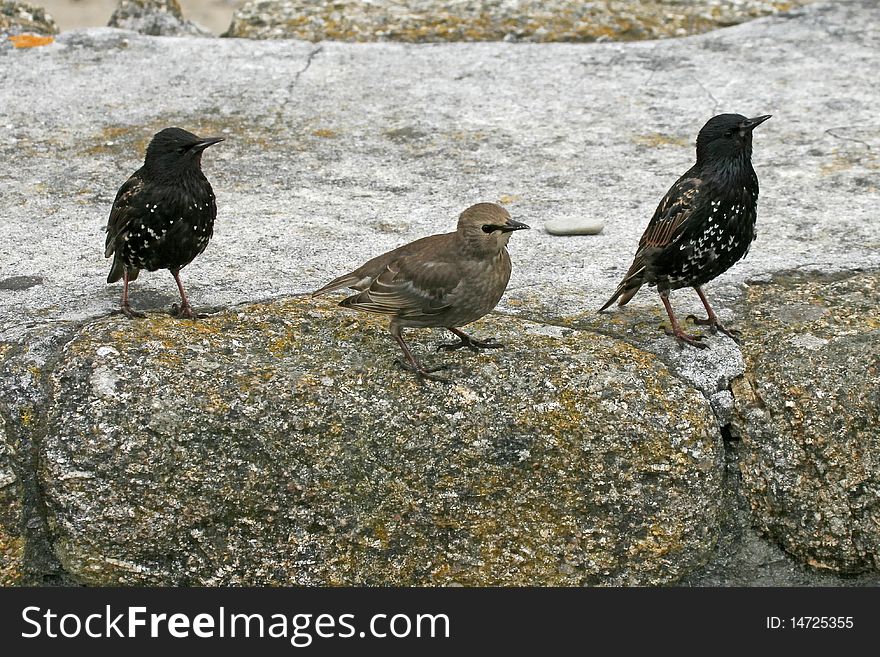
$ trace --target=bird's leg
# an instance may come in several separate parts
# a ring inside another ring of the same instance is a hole
[[[691,320],[695,325],[709,326],[714,331],[720,331],[738,343],[740,342],[739,336],[741,331],[726,328],[720,321],[710,305],[700,286],[694,287],[701,300],[707,312],[707,319],[700,319],[693,315],[688,315],[687,319]]]
[[[394,338],[403,351],[408,363],[397,361],[403,368],[416,373],[420,380],[425,378],[446,383],[450,383],[449,379],[432,374],[432,373],[441,370],[446,369],[447,365],[442,365],[431,368],[425,368],[417,361],[405,342],[402,337],[402,333],[400,327],[393,326],[391,331]]]
[[[140,318],[144,318],[146,314],[135,311],[130,307],[128,290],[129,286],[129,275],[128,271],[124,269],[123,272],[123,288],[121,306],[121,313],[130,319]]]
[[[672,330],[664,329],[667,334],[675,337],[680,341],[698,348],[706,348],[709,346],[702,342],[703,335],[689,335],[682,330],[678,323],[668,299],[668,294],[661,292],[660,297],[665,307],[671,322]]]
[[[477,352],[481,349],[494,349],[501,348],[505,345],[490,337],[487,341],[480,341],[473,338],[458,329],[451,327],[445,327],[451,332],[460,338],[459,342],[447,343],[443,343],[438,346],[438,350],[452,351],[466,347],[472,351]]]
[[[170,270],[173,276],[177,285],[182,300],[181,307],[177,308],[176,303],[172,308],[172,314],[180,318],[196,319],[188,300],[183,286],[179,276],[179,270]]]

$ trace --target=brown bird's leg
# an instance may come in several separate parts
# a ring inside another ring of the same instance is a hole
[[[670,319],[672,327],[671,331],[664,328],[664,332],[675,337],[680,341],[698,348],[708,348],[707,344],[701,342],[703,335],[688,335],[682,330],[677,321],[672,308],[668,299],[668,293],[661,292],[660,296]]]
[[[129,286],[129,274],[127,270],[123,270],[123,287],[121,309],[122,314],[131,319],[140,318],[144,318],[146,314],[135,311],[130,307],[129,302],[128,288]]]
[[[445,383],[450,383],[449,379],[431,374],[433,372],[447,368],[446,364],[430,368],[425,368],[417,361],[405,342],[402,337],[402,328],[392,323],[391,330],[392,335],[403,351],[408,362],[404,363],[397,361],[403,367],[417,374],[420,380],[425,378],[438,381]]]
[[[182,303],[179,309],[176,308],[176,303],[172,308],[172,314],[180,318],[196,319],[188,300],[179,276],[179,270],[170,270],[178,287],[182,302]]]
[[[701,287],[693,287],[699,296],[707,312],[707,319],[700,319],[693,315],[688,315],[687,318],[691,320],[696,325],[708,326],[714,331],[720,331],[738,343],[740,342],[739,336],[741,331],[733,329],[728,329],[721,323],[711,307]]]
[[[460,338],[460,341],[452,343],[443,343],[438,346],[438,350],[453,351],[465,347],[469,348],[472,352],[477,352],[481,349],[491,349],[502,348],[504,345],[493,338],[489,338],[487,341],[480,341],[473,338],[458,329],[451,327],[445,327],[451,332]]]

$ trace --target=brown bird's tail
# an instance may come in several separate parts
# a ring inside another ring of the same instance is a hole
[[[109,275],[108,274],[107,283],[115,283],[122,279],[125,268],[117,253],[114,257]],[[139,273],[139,269],[129,269],[129,281],[133,281],[137,279]]]
[[[311,296],[315,297],[328,292],[340,289],[349,288],[353,288],[357,289],[356,286],[363,281],[363,277],[355,275],[354,273],[349,273],[335,279],[326,285],[313,292]]]
[[[616,300],[619,306],[626,305],[639,290],[644,283],[644,276],[645,266],[638,258],[633,264],[622,281],[618,286],[611,298],[600,308],[598,312],[606,311]]]

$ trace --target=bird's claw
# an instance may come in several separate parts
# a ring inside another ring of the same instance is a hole
[[[473,353],[478,353],[480,349],[495,349],[503,347],[503,343],[497,342],[494,338],[490,338],[485,341],[476,340],[472,338],[461,339],[457,342],[449,343],[441,343],[437,348],[438,351],[442,350],[447,351],[454,351],[466,347],[470,349]]]
[[[408,363],[395,358],[395,363],[400,367],[405,370],[416,374],[420,382],[427,379],[444,383],[451,383],[450,379],[432,374],[435,372],[448,369],[450,367],[445,364],[427,368],[423,367],[415,367]]]
[[[694,335],[690,335],[679,329],[677,330],[671,330],[663,326],[663,331],[668,335],[673,336],[681,342],[700,349],[705,349],[709,347],[709,345],[701,341],[705,339],[705,336],[701,334]]]
[[[193,312],[192,307],[188,304],[180,306],[176,303],[172,305],[170,313],[173,317],[181,319],[191,319],[193,320],[204,317],[204,315],[199,315]]]
[[[145,313],[133,310],[131,307],[126,305],[127,306],[122,306],[119,312],[126,317],[130,319],[141,319],[146,317]]]
[[[709,326],[713,332],[720,332],[728,336],[738,344],[741,344],[741,331],[734,329],[729,329],[715,319],[708,318],[704,319],[699,318],[691,314],[686,317],[686,319],[699,326]]]

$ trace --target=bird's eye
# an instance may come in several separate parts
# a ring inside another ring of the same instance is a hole
[[[188,149],[184,146],[180,146],[176,149],[179,154],[182,154],[186,152],[187,150]]]
[[[483,232],[488,234],[492,232],[496,228],[492,225],[487,224],[482,226],[482,230]]]
[[[724,136],[728,138],[732,137],[734,132],[733,130],[729,130],[725,132]]]

